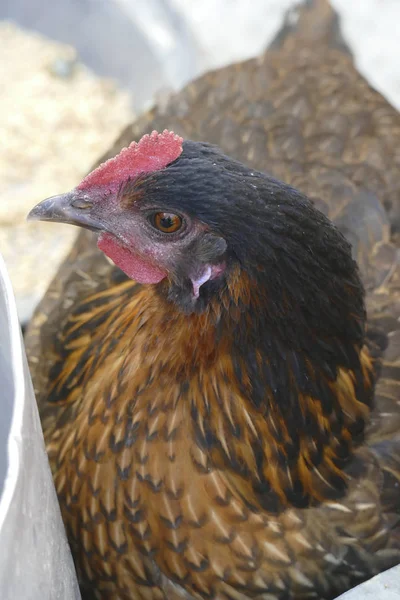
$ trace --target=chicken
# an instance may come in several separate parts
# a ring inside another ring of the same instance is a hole
[[[335,15],[325,1],[317,0],[302,7],[295,27],[287,25],[264,56],[203,76],[127,129],[98,167],[70,192],[45,200],[32,210],[31,218],[70,223],[93,231],[83,231],[39,307],[27,333],[26,342],[47,448],[65,525],[85,598],[112,599],[327,600],[400,561],[400,302],[398,237],[400,117],[356,72],[338,30]]]

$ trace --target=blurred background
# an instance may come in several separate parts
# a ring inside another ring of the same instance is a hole
[[[24,222],[26,213],[39,200],[74,187],[95,161],[110,145],[120,132],[136,115],[205,71],[261,53],[281,26],[286,11],[297,4],[297,0],[146,0],[0,0],[0,250],[6,261],[16,295],[20,321],[26,322],[74,238],[76,232],[69,226]],[[393,105],[400,109],[400,0],[330,0],[341,17],[343,35],[353,52],[358,69]]]

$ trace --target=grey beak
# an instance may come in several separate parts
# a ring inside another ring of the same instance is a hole
[[[27,216],[27,220],[37,220],[64,223],[74,225],[96,231],[102,231],[106,229],[97,219],[93,217],[91,209],[92,207],[90,200],[81,193],[74,191],[51,197],[42,201],[33,208]]]

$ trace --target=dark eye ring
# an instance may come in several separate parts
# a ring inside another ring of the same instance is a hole
[[[164,233],[174,233],[181,229],[183,222],[182,218],[178,215],[172,213],[162,212],[157,212],[151,216],[150,220],[152,225],[158,230]]]

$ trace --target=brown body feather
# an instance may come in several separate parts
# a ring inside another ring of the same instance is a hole
[[[302,427],[298,448],[289,461],[294,424],[279,408],[272,385],[266,390],[267,408],[261,413],[246,398],[246,386],[252,385],[244,367],[237,387],[230,350],[238,328],[244,326],[243,307],[261,302],[250,283],[231,274],[222,304],[212,303],[203,314],[183,315],[151,288],[129,281],[97,251],[92,234],[83,232],[39,308],[27,333],[27,347],[50,460],[66,526],[82,584],[94,583],[96,597],[119,599],[211,598],[217,600],[331,598],[373,574],[400,562],[400,268],[393,232],[399,221],[400,116],[358,75],[333,26],[333,17],[325,2],[319,0],[302,12],[297,29],[283,34],[263,57],[205,75],[172,98],[166,109],[156,108],[126,130],[109,155],[146,132],[167,127],[190,139],[206,139],[252,167],[268,171],[306,193],[341,228],[353,244],[367,291],[368,328],[367,347],[359,348],[362,371],[340,370],[332,389],[335,410],[325,410],[321,397],[298,396],[299,412],[308,419],[309,429]],[[287,491],[301,485],[305,508],[293,501]],[[358,435],[365,420],[369,422],[364,443]],[[352,460],[341,460],[344,450],[352,452]],[[370,410],[375,376],[374,407]],[[309,28],[315,18],[319,28]],[[323,377],[311,369],[310,376]]]

